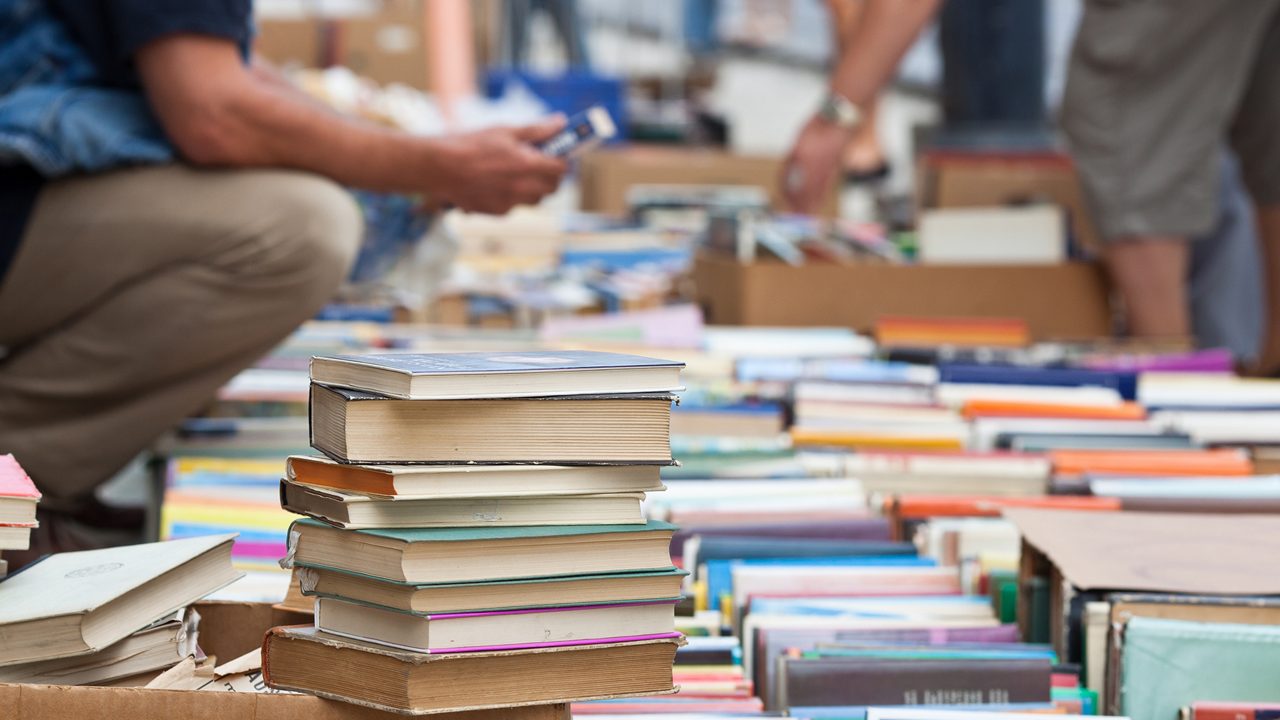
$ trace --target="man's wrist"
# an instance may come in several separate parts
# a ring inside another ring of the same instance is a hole
[[[862,121],[863,113],[857,105],[837,91],[831,90],[824,96],[814,116],[825,123],[852,133]]]

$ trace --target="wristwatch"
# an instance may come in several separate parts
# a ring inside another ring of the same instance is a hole
[[[857,127],[862,118],[862,111],[856,104],[837,92],[828,92],[819,107],[816,116],[840,128],[851,130]]]

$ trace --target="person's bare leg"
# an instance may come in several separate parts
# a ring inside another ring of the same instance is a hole
[[[1124,304],[1128,333],[1135,337],[1158,338],[1185,338],[1190,336],[1190,318],[1186,284],[1189,251],[1186,239],[1170,237],[1131,237],[1109,243],[1104,250],[1104,259],[1115,288]]]
[[[885,156],[878,129],[878,113],[879,97],[862,107],[864,118],[855,130],[844,155],[844,169],[854,173],[872,173],[880,170],[885,165]]]
[[[877,98],[861,108],[864,116],[846,148],[843,160],[843,169],[855,173],[874,172],[884,164],[884,152],[879,140],[877,119],[878,102]],[[864,0],[828,0],[827,4],[831,19],[835,44],[839,48],[845,48],[862,18],[864,10]]]
[[[1266,321],[1262,349],[1257,365],[1257,372],[1265,374],[1271,374],[1280,371],[1280,205],[1256,206],[1256,216],[1262,248],[1262,256],[1264,264],[1264,274],[1266,311],[1265,315]]]

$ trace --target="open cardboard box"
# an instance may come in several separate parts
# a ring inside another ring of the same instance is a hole
[[[388,720],[404,716],[305,695],[90,687],[0,684],[0,717],[4,720],[67,720],[73,718],[92,718],[142,720]],[[244,603],[201,603],[195,607],[201,615],[200,644],[206,653],[228,661],[259,647],[267,630],[272,626],[311,623],[311,616],[277,609],[268,604]],[[558,704],[518,708],[446,713],[431,716],[443,720],[569,720],[568,705]]]
[[[869,332],[882,316],[1020,318],[1026,321],[1033,340],[1087,340],[1111,335],[1112,326],[1107,287],[1100,267],[1092,263],[1068,263],[1057,265],[902,265],[878,263],[789,265],[778,261],[763,260],[748,264],[720,255],[704,252],[696,258],[693,275],[698,300],[709,324],[772,326],[841,326]]]
[[[713,149],[678,146],[625,145],[603,148],[582,156],[579,168],[580,205],[582,210],[622,216],[628,212],[627,193],[632,186],[641,184],[750,186],[763,188],[769,195],[772,209],[785,210],[780,184],[783,157],[733,154]],[[834,186],[817,214],[833,218],[838,212],[838,199]]]

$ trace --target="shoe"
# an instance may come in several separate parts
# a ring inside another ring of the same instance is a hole
[[[867,169],[846,169],[843,175],[843,179],[846,184],[870,184],[886,180],[892,170],[888,162],[882,162]]]

